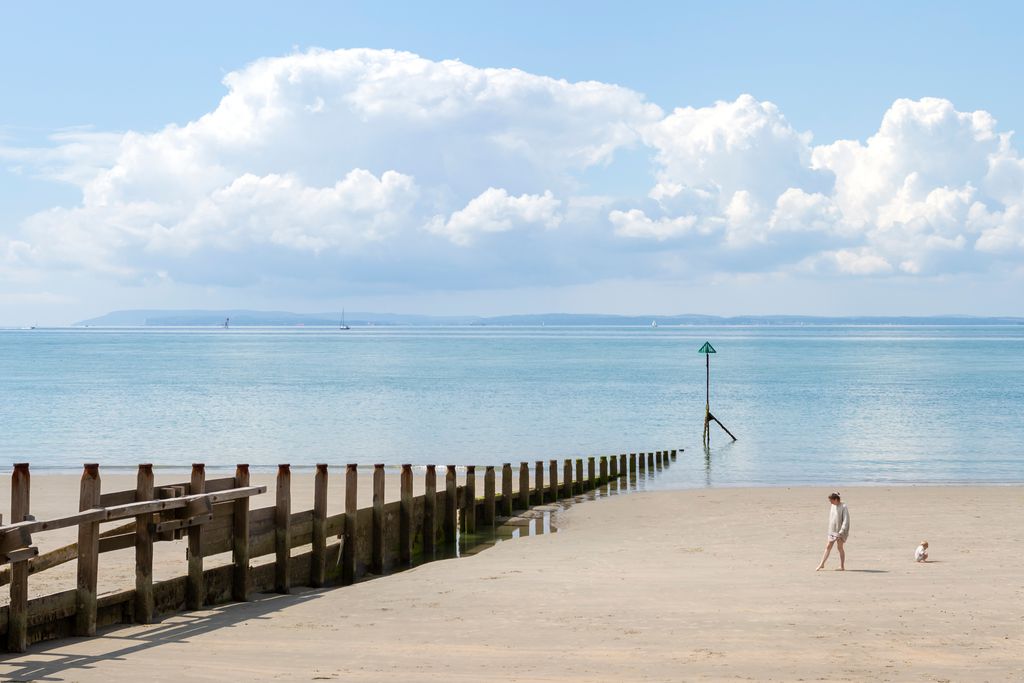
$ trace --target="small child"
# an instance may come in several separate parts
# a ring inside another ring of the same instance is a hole
[[[926,562],[928,557],[928,549],[929,545],[927,540],[922,540],[920,545],[917,548],[915,552],[915,562]]]

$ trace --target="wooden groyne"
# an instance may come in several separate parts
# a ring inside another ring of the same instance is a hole
[[[291,505],[291,467],[284,463],[277,468],[273,506],[252,508],[253,497],[268,491],[266,486],[250,486],[249,465],[238,465],[233,476],[207,479],[204,464],[193,464],[189,481],[156,486],[152,464],[138,465],[136,488],[103,493],[99,465],[85,464],[80,481],[78,514],[38,521],[30,513],[31,478],[28,464],[13,465],[10,523],[0,526],[0,584],[10,586],[10,603],[0,608],[0,641],[9,652],[23,652],[31,643],[64,637],[95,635],[98,628],[119,624],[152,623],[163,615],[233,601],[246,601],[256,592],[288,593],[294,586],[328,587],[348,584],[446,556],[461,533],[472,534],[505,523],[519,511],[588,492],[638,474],[666,467],[677,456],[674,450],[586,458],[586,476],[583,459],[554,460],[520,464],[516,473],[509,462],[500,467],[500,491],[495,466],[484,466],[482,497],[476,492],[476,466],[466,466],[464,484],[459,487],[455,465],[446,466],[440,491],[434,464],[424,467],[424,495],[413,496],[413,465],[400,466],[400,500],[385,503],[385,465],[372,466],[372,506],[358,509],[359,468],[353,463],[344,468],[345,491],[344,512],[328,516],[328,482],[332,472],[326,463],[315,466],[313,509],[295,512]],[[98,595],[101,554],[132,548],[135,552],[135,588]],[[186,540],[187,573],[171,580],[153,581],[154,543]],[[76,562],[76,584],[66,590],[28,600],[30,577],[70,562]],[[77,527],[78,542],[40,554],[32,539],[41,533]],[[229,565],[204,568],[204,558],[226,553],[232,555]],[[252,561],[271,556],[273,560],[256,565]]]

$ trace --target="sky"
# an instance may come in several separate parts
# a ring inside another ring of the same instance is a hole
[[[58,325],[125,308],[246,308],[320,312],[347,310],[435,314],[590,312],[635,314],[1024,315],[1024,142],[1024,72],[1018,38],[1024,12],[1016,3],[581,3],[289,3],[175,3],[175,7],[103,2],[91,4],[23,3],[6,5],[0,31],[0,302],[0,325]]]

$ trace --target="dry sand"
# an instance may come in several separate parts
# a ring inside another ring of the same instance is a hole
[[[159,680],[536,681],[831,680],[858,681],[1024,681],[1024,579],[1018,549],[1024,541],[1019,512],[1024,504],[1023,487],[854,488],[843,492],[853,519],[846,572],[833,571],[839,559],[833,554],[828,571],[814,572],[824,543],[828,506],[821,488],[716,489],[629,494],[577,505],[560,514],[558,534],[513,540],[470,558],[438,562],[347,588],[279,596],[171,617],[154,626],[117,628],[98,638],[45,643],[0,662],[0,676],[57,680]],[[922,538],[930,540],[933,563],[915,564],[912,551]]]

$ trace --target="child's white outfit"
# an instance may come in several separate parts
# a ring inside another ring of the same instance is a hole
[[[920,562],[924,561],[927,556],[927,549],[923,545],[919,545],[915,552],[915,561]]]

